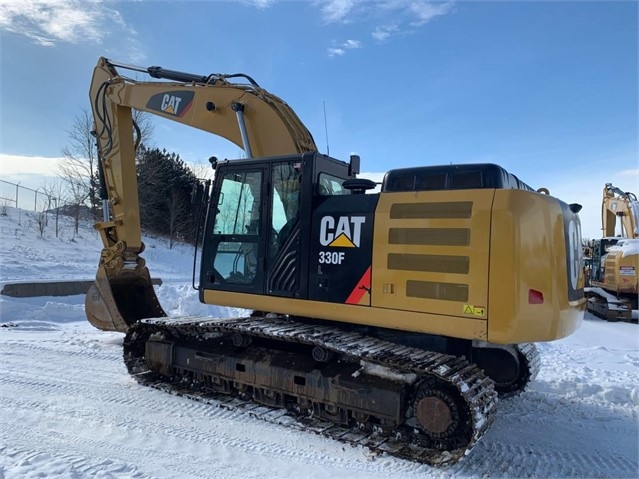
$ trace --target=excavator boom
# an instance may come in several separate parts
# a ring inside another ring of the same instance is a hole
[[[136,148],[136,126],[132,118],[132,109],[149,113],[197,128],[227,139],[244,150],[247,157],[265,157],[308,152],[318,150],[312,136],[293,111],[285,102],[261,88],[252,78],[242,74],[214,74],[206,76],[168,70],[158,67],[141,68],[100,58],[94,70],[90,91],[100,166],[103,208],[103,221],[96,224],[104,246],[101,256],[95,283],[87,295],[85,304],[88,320],[99,329],[123,331],[141,318],[165,315],[154,293],[149,273],[140,254],[143,250],[141,235],[135,162]],[[120,75],[117,68],[146,73],[155,78],[173,80],[169,82],[142,82]],[[231,83],[234,78],[242,78],[249,83]]]
[[[626,238],[639,238],[639,202],[633,192],[625,192],[609,183],[606,183],[603,190],[602,211],[602,231],[604,237],[612,237],[616,236],[616,227],[618,220],[621,225],[621,237]]]

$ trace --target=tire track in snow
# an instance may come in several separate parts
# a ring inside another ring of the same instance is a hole
[[[164,416],[160,422],[154,417],[140,419],[140,414],[133,414],[131,410],[120,411],[128,405],[136,407],[138,411],[145,410],[167,410],[168,402],[165,397],[160,401],[132,400],[127,403],[111,400],[107,402],[120,407],[107,414],[97,407],[79,411],[62,407],[59,400],[52,404],[46,399],[40,401],[15,399],[12,405],[14,412],[47,410],[54,418],[63,417],[69,423],[77,422],[79,428],[83,424],[90,423],[92,427],[106,428],[110,427],[128,430],[132,429],[145,434],[160,436],[166,439],[174,439],[217,448],[221,447],[239,450],[244,454],[253,453],[265,457],[277,457],[304,463],[347,469],[353,468],[351,459],[345,460],[307,452],[294,447],[295,437],[287,444],[269,441],[271,437],[279,435],[275,424],[266,424],[261,421],[256,422],[250,413],[231,410],[180,398],[156,391],[159,396],[168,396],[185,404],[187,408],[179,407],[179,416],[171,416],[168,422]],[[198,412],[217,422],[208,427],[200,419]],[[251,434],[251,430],[257,428],[258,423],[267,435],[260,437]],[[324,449],[325,442],[334,443],[330,440],[318,437],[319,450]],[[285,428],[286,434],[298,434],[307,441],[308,437],[306,432],[293,432]],[[404,467],[408,471],[418,468],[418,466],[407,462]],[[56,419],[38,418],[39,422],[54,423]],[[150,404],[158,405],[158,409],[150,409]],[[202,407],[188,407],[194,402]],[[336,448],[342,447],[335,442],[331,447]],[[234,430],[234,435],[225,431]],[[361,450],[362,459],[366,450]],[[182,418],[185,422],[174,422]],[[0,425],[0,435],[4,428]],[[100,413],[99,420],[95,420]]]
[[[144,434],[159,435],[165,438],[192,442],[214,448],[225,448],[239,451],[243,454],[251,453],[270,458],[277,457],[291,461],[357,471],[361,467],[350,458],[345,459],[295,447],[296,435],[304,435],[307,442],[307,433],[288,431],[289,441],[284,444],[272,439],[278,435],[277,426],[258,421],[245,412],[232,410],[182,398],[139,386],[132,382],[132,386],[119,384],[112,385],[95,380],[96,387],[83,383],[84,377],[80,375],[75,382],[53,375],[47,378],[27,378],[20,376],[13,364],[6,364],[9,373],[0,377],[0,403],[9,404],[15,413],[40,412],[38,420],[56,424],[54,419],[61,417],[72,423],[77,422],[79,427],[85,421],[96,427],[112,427],[139,430]],[[322,451],[327,441],[333,449],[343,447],[330,440],[317,436],[318,451]],[[44,355],[51,364],[61,364],[55,358],[55,351],[48,350]],[[162,411],[163,417],[159,419],[154,415],[146,416],[139,411]],[[261,437],[251,433],[257,424],[266,433]],[[0,426],[7,435],[18,423]],[[417,466],[408,462],[403,468],[400,462],[398,469],[415,470]],[[82,398],[81,408],[74,405],[76,398]],[[40,391],[40,396],[33,397],[33,390]],[[65,436],[69,442],[73,442],[73,437]],[[365,454],[353,448],[356,454]],[[108,405],[107,411],[102,410],[104,405]]]
[[[48,353],[57,356],[61,355],[68,356],[73,358],[92,359],[115,362],[122,361],[121,356],[122,346],[113,345],[113,350],[109,347],[105,348],[99,343],[91,341],[75,344],[69,341],[61,341],[48,342],[49,346],[36,343],[20,341],[11,342],[11,341],[2,342],[1,346],[3,350],[6,348],[27,352],[40,352],[46,354]],[[118,349],[120,354],[114,354]],[[74,349],[68,349],[70,345]],[[58,349],[53,347],[58,345]]]
[[[106,460],[96,463],[76,454],[66,454],[53,456],[48,453],[30,450],[17,449],[13,447],[0,446],[0,475],[3,471],[1,458],[10,459],[14,465],[6,467],[6,479],[13,477],[44,477],[53,475],[59,477],[100,477],[142,479],[151,479],[152,477],[138,471],[136,467],[112,460]]]
[[[577,391],[570,387],[585,381],[585,372],[569,367],[570,359],[549,348],[541,351],[558,372],[535,382],[531,390],[517,399],[501,402],[499,416],[493,427],[467,458],[450,468],[441,470],[386,457],[377,457],[367,462],[363,450],[343,450],[342,445],[321,437],[257,420],[248,413],[186,399],[139,386],[128,376],[122,362],[120,344],[95,341],[94,336],[75,331],[61,338],[57,330],[49,340],[13,340],[0,343],[0,404],[3,420],[0,424],[0,470],[20,478],[34,469],[17,469],[22,462],[53,461],[69,477],[73,471],[85,476],[104,474],[109,477],[229,477],[260,478],[260,464],[270,471],[281,470],[281,477],[425,477],[480,476],[502,477],[634,477],[637,470],[636,457],[617,451],[619,444],[635,439],[637,417],[636,408],[616,400],[619,391],[631,384],[632,373],[610,374],[606,379],[612,386],[613,403],[605,401],[599,388],[587,388]],[[586,426],[574,425],[581,419],[576,413],[583,415]],[[591,418],[599,414],[599,423]]]
[[[143,458],[147,464],[151,461],[159,465],[164,464],[170,465],[173,474],[177,477],[207,478],[205,466],[210,464],[209,460],[181,451],[177,453],[170,451],[136,447],[130,444],[122,445],[116,443],[68,434],[63,431],[42,432],[38,431],[28,431],[19,439],[22,447],[17,450],[27,454],[37,454],[41,452],[32,450],[33,444],[46,444],[44,452],[57,458],[68,457],[65,452],[49,448],[51,444],[62,444],[63,448],[73,450],[82,453],[73,455],[75,468],[86,471],[104,472],[99,468],[110,461],[109,457],[117,457],[124,463],[116,465],[116,469],[131,468],[130,464],[134,464]],[[103,457],[96,462],[95,458],[96,454]],[[0,430],[0,436],[3,440],[4,431]],[[157,472],[147,477],[156,477]],[[238,471],[241,475],[242,467]]]
[[[526,446],[497,441],[487,441],[477,446],[476,454],[470,461],[489,461],[491,465],[491,477],[502,477],[506,478],[515,477],[588,477],[627,478],[636,476],[638,463],[614,452],[608,455],[551,448],[541,446],[534,444]],[[521,464],[520,458],[525,458],[525,465]]]
[[[546,427],[550,430],[575,429],[575,422],[577,417],[589,420],[596,416],[597,422],[588,422],[580,425],[580,431],[596,428],[596,432],[625,435],[631,437],[637,434],[637,426],[633,421],[633,407],[614,407],[610,409],[602,409],[594,405],[573,402],[555,394],[540,393],[530,390],[514,400],[502,401],[498,406],[498,414],[501,419],[523,423],[528,427],[533,425]]]

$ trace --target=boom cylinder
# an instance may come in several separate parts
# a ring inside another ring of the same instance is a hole
[[[245,123],[243,115],[244,109],[244,105],[238,102],[233,102],[231,106],[236,113],[238,123],[240,130],[241,135],[244,149],[248,159],[253,157],[249,141]]]

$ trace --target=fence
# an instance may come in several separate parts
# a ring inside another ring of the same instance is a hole
[[[6,215],[8,207],[15,207],[19,212],[20,217],[24,211],[27,217],[32,218],[21,223],[25,233],[30,227],[35,227],[41,237],[49,224],[50,219],[52,220],[56,238],[60,235],[63,227],[60,221],[60,215],[73,217],[73,228],[74,234],[78,233],[81,219],[94,219],[87,205],[81,205],[63,200],[42,189],[34,189],[4,180],[0,180],[0,214]]]
[[[3,180],[0,180],[0,205],[8,206],[18,208],[29,211],[40,212],[46,211],[67,205],[68,203],[47,193],[41,189],[33,189],[14,183]]]

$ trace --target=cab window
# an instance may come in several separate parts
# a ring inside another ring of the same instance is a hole
[[[350,192],[342,187],[342,185],[345,180],[344,178],[340,178],[326,173],[320,173],[319,177],[318,186],[318,192],[320,196],[348,195]]]

